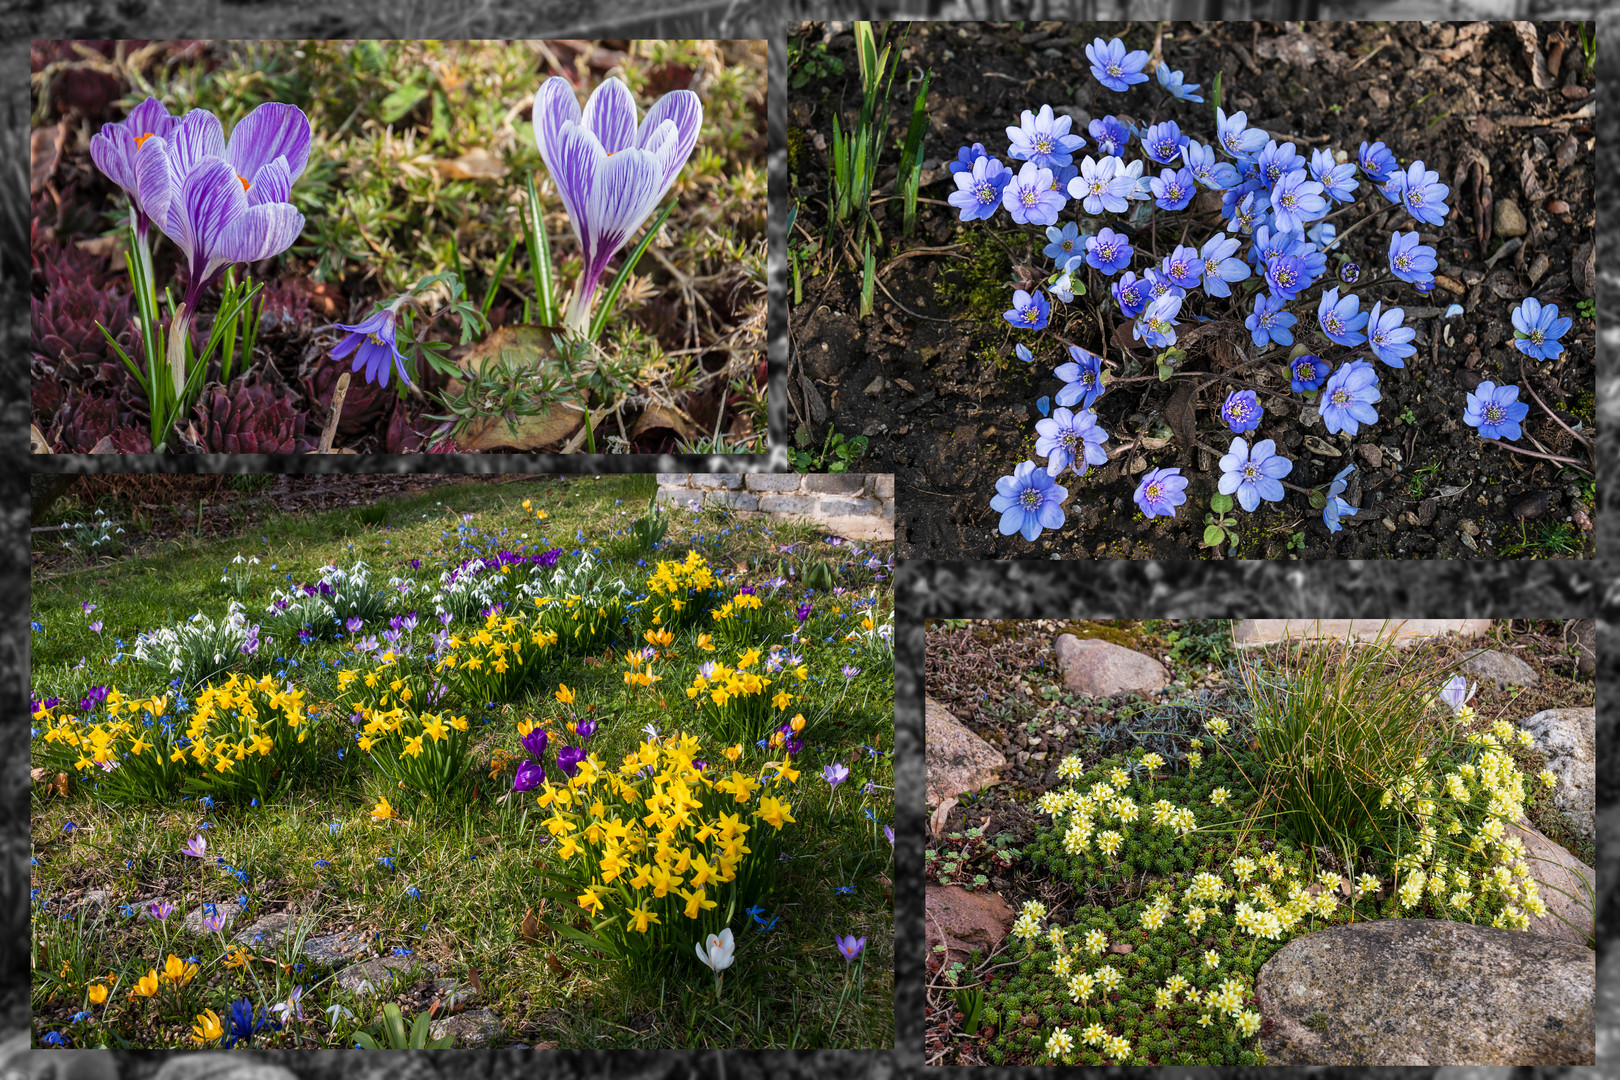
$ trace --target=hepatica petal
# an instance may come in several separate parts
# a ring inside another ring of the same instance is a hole
[[[264,166],[280,158],[285,158],[290,179],[296,179],[306,167],[312,138],[310,122],[297,106],[275,102],[267,102],[257,107],[237,124],[231,135],[225,157],[236,169],[238,175],[251,178]]]

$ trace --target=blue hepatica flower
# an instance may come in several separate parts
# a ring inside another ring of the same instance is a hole
[[[1108,440],[1108,434],[1099,425],[1093,412],[1085,409],[1077,413],[1063,407],[1057,407],[1050,418],[1041,419],[1036,425],[1038,436],[1035,452],[1047,458],[1047,473],[1055,478],[1067,468],[1071,468],[1082,478],[1091,466],[1106,464],[1109,458],[1102,444]]]
[[[1221,416],[1232,432],[1239,434],[1251,431],[1258,427],[1263,415],[1263,410],[1258,401],[1256,392],[1252,390],[1241,390],[1230,393],[1221,410]]]
[[[1133,252],[1128,238],[1105,226],[1099,233],[1086,241],[1087,264],[1108,276],[1129,266]]]
[[[1354,360],[1343,365],[1326,380],[1318,399],[1318,410],[1328,433],[1333,434],[1343,431],[1355,436],[1361,424],[1375,424],[1378,417],[1372,405],[1381,399],[1376,368],[1370,361]]]
[[[1293,358],[1290,362],[1291,384],[1293,390],[1297,392],[1315,391],[1329,373],[1328,365],[1317,354],[1305,353]]]
[[[1399,168],[1396,155],[1380,141],[1370,143],[1363,141],[1358,151],[1358,163],[1362,171],[1373,183],[1383,185]]]
[[[1324,252],[1338,246],[1337,237],[1337,227],[1330,222],[1320,221],[1307,230],[1306,237],[1318,250]]]
[[[1247,279],[1251,273],[1248,265],[1241,259],[1234,257],[1242,244],[1237,239],[1217,233],[1204,243],[1198,254],[1202,264],[1203,287],[1207,294],[1214,297],[1227,297],[1231,295],[1229,284]]]
[[[1465,424],[1478,428],[1481,438],[1517,440],[1521,435],[1520,423],[1528,414],[1528,404],[1517,400],[1519,387],[1509,384],[1499,385],[1487,380],[1479,383],[1474,392],[1467,394],[1467,404],[1463,419]]]
[[[1116,157],[1120,156],[1129,143],[1131,135],[1129,127],[1115,116],[1109,115],[1101,118],[1090,120],[1089,132],[1099,152],[1104,155]]]
[[[1043,254],[1052,259],[1057,266],[1062,267],[1082,248],[1081,237],[1078,224],[1074,222],[1067,222],[1060,228],[1056,226],[1047,226],[1046,233],[1049,242],[1043,250]]]
[[[1336,286],[1322,294],[1319,302],[1318,315],[1319,323],[1325,335],[1336,344],[1347,346],[1359,345],[1366,340],[1365,334],[1360,332],[1367,323],[1370,314],[1358,311],[1360,299],[1353,294],[1340,298]]]
[[[1182,297],[1177,295],[1167,295],[1154,300],[1137,323],[1133,324],[1133,336],[1145,341],[1153,348],[1167,348],[1175,343],[1177,336],[1175,328],[1178,324],[1176,319],[1182,304]]]
[[[1062,528],[1065,516],[1062,503],[1068,498],[1068,489],[1056,483],[1046,469],[1038,468],[1033,461],[1026,460],[1016,466],[1013,474],[999,478],[996,484],[997,494],[991,499],[991,507],[1002,514],[998,528],[1002,535],[1020,534],[1028,541],[1033,542],[1043,530]]]
[[[1159,84],[1174,97],[1180,100],[1198,103],[1202,103],[1205,99],[1196,93],[1202,85],[1197,83],[1188,84],[1184,82],[1184,73],[1178,70],[1172,71],[1167,64],[1162,61],[1157,64],[1156,74]]]
[[[1002,201],[1017,224],[1051,225],[1056,223],[1057,217],[1067,200],[1063,193],[1053,190],[1053,177],[1050,170],[1038,166],[1032,162],[1025,162],[1016,176],[1011,179],[1002,192]]]
[[[1150,300],[1157,300],[1167,296],[1186,297],[1186,290],[1177,285],[1167,276],[1156,268],[1150,267],[1143,272],[1149,288]]]
[[[1444,201],[1450,190],[1449,186],[1440,183],[1438,172],[1426,169],[1423,161],[1419,160],[1412,163],[1404,173],[1394,173],[1387,185],[1392,188],[1413,218],[1431,225],[1438,226],[1443,225],[1448,208]]]
[[[1347,466],[1334,477],[1326,492],[1326,502],[1323,509],[1323,522],[1332,534],[1342,530],[1340,518],[1344,516],[1353,516],[1359,511],[1339,496],[1347,489],[1349,476],[1356,468],[1352,464]]]
[[[1199,185],[1211,190],[1224,190],[1237,184],[1240,178],[1238,171],[1232,164],[1218,160],[1214,149],[1207,145],[1190,140],[1183,148],[1181,157]]]
[[[1432,272],[1437,266],[1435,249],[1421,244],[1419,234],[1413,231],[1405,233],[1395,232],[1391,234],[1388,254],[1391,271],[1399,278],[1410,283],[1433,283]]]
[[[1408,344],[1416,335],[1416,329],[1403,327],[1404,308],[1393,308],[1382,312],[1382,302],[1375,304],[1370,314],[1367,331],[1369,348],[1379,360],[1392,367],[1404,367],[1404,358],[1416,354],[1416,347]]]
[[[980,143],[974,143],[971,147],[965,146],[960,148],[956,159],[948,164],[948,170],[953,174],[972,171],[974,162],[979,159],[989,156],[985,147]]]
[[[1303,260],[1293,255],[1283,255],[1269,261],[1265,273],[1265,280],[1271,291],[1278,298],[1285,301],[1295,299],[1299,292],[1311,284]]]
[[[1189,481],[1180,475],[1180,468],[1153,469],[1144,474],[1133,497],[1146,518],[1150,519],[1156,516],[1176,517],[1175,508],[1186,503],[1185,489]]]
[[[1081,201],[1082,207],[1087,214],[1095,216],[1104,212],[1123,213],[1128,209],[1129,201],[1136,185],[1134,178],[1121,172],[1122,161],[1114,157],[1105,157],[1099,162],[1088,156],[1082,160],[1079,174],[1068,182],[1067,190],[1070,196]]]
[[[1204,270],[1204,262],[1197,249],[1179,244],[1164,260],[1158,271],[1177,286],[1186,289],[1194,289],[1198,287]]]
[[[1019,329],[1040,330],[1047,325],[1050,313],[1050,304],[1038,290],[1033,294],[1020,289],[1014,291],[1013,308],[1004,313],[1004,317],[1010,324]]]
[[[1165,121],[1149,127],[1142,135],[1142,142],[1144,150],[1151,159],[1160,164],[1171,164],[1181,156],[1182,150],[1189,142],[1189,137],[1181,133],[1179,126],[1175,121]]]
[[[1253,512],[1262,501],[1280,501],[1286,494],[1280,480],[1291,472],[1292,462],[1276,454],[1273,440],[1262,440],[1252,447],[1239,435],[1233,439],[1227,454],[1218,461],[1222,474],[1218,484],[1219,492],[1234,496],[1245,511]]]
[[[1149,184],[1157,206],[1170,211],[1179,211],[1188,205],[1197,191],[1196,182],[1190,170],[1183,168],[1178,170],[1172,169],[1163,169],[1159,177],[1151,178]]]
[[[1098,36],[1092,44],[1086,46],[1085,53],[1091,65],[1091,72],[1098,82],[1115,92],[1124,92],[1131,85],[1147,81],[1148,76],[1143,72],[1149,60],[1148,53],[1142,50],[1128,51],[1122,40],[1116,37],[1107,42]]]
[[[1073,301],[1073,281],[1071,273],[1066,267],[1055,281],[1050,281],[1047,286],[1048,292],[1055,298],[1064,303],[1069,303]],[[1073,256],[1070,262],[1083,262],[1083,256]]]
[[[1252,234],[1257,226],[1262,226],[1268,215],[1266,197],[1264,193],[1248,192],[1237,198],[1238,189],[1233,188],[1223,192],[1223,215],[1228,221],[1226,232],[1241,232],[1246,235]]]
[[[1556,304],[1543,305],[1535,297],[1526,297],[1512,313],[1512,322],[1515,329],[1514,346],[1524,354],[1540,360],[1551,360],[1562,354],[1564,348],[1559,340],[1571,328],[1572,320],[1568,317],[1559,318],[1559,310]]]
[[[1321,185],[1325,194],[1335,201],[1347,203],[1354,200],[1353,192],[1359,187],[1359,182],[1355,177],[1355,165],[1347,161],[1343,163],[1338,163],[1332,151],[1318,148],[1311,153],[1310,166],[1311,178]]]
[[[1273,342],[1290,346],[1293,342],[1292,326],[1298,321],[1295,315],[1283,310],[1285,302],[1282,298],[1262,293],[1256,295],[1253,311],[1245,320],[1245,325],[1250,331],[1256,349],[1265,349]]]
[[[990,218],[1002,203],[1004,191],[1013,177],[1011,170],[992,156],[977,157],[969,169],[954,173],[957,190],[949,194],[947,201],[960,210],[960,221]]]
[[[1138,278],[1132,271],[1126,270],[1112,286],[1110,290],[1123,315],[1128,318],[1136,318],[1149,301],[1148,281]],[[1246,265],[1243,272],[1247,275]]]
[[[1055,116],[1050,104],[1042,104],[1038,114],[1026,109],[1022,111],[1020,126],[1007,126],[1006,131],[1010,144],[1008,154],[1012,159],[1028,161],[1042,168],[1051,169],[1070,164],[1074,152],[1085,144],[1081,136],[1070,133],[1073,120],[1070,115]]]
[[[1238,111],[1229,116],[1221,109],[1217,107],[1217,140],[1225,151],[1234,158],[1241,161],[1246,160],[1263,148],[1268,140],[1264,131],[1247,128],[1246,112]]]
[[[533,126],[537,147],[567,212],[581,248],[583,263],[573,303],[564,321],[571,327],[585,327],[597,283],[612,257],[626,244],[657,207],[694,149],[702,126],[703,106],[696,93],[682,88],[663,95],[638,121],[638,108],[629,88],[616,78],[607,78],[593,91],[582,112],[570,80],[555,75],[542,84],[533,106]]]
[[[397,370],[403,383],[413,385],[408,372],[408,361],[398,350],[396,335],[396,312],[399,302],[378,312],[358,324],[352,325],[337,324],[337,329],[348,331],[347,335],[331,352],[333,359],[342,359],[358,349],[351,370],[356,373],[364,370],[366,381],[386,388],[393,370]]]
[[[1053,374],[1067,384],[1056,395],[1057,405],[1068,407],[1078,406],[1082,409],[1090,409],[1097,398],[1103,394],[1105,389],[1102,380],[1102,358],[1078,346],[1071,345],[1067,348],[1073,360],[1056,368]]]
[[[1273,227],[1279,232],[1304,233],[1306,223],[1322,216],[1327,208],[1327,201],[1322,197],[1323,185],[1308,178],[1307,170],[1302,168],[1292,170],[1278,179],[1271,191],[1271,203],[1273,210]]]

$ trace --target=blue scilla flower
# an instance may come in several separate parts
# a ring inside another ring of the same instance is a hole
[[[1196,93],[1202,85],[1196,83],[1188,84],[1184,82],[1184,73],[1178,70],[1173,71],[1162,61],[1157,64],[1156,74],[1158,82],[1166,91],[1179,100],[1202,103],[1205,99]]]
[[[1361,424],[1375,424],[1378,417],[1372,405],[1381,399],[1376,368],[1370,361],[1354,360],[1343,365],[1326,380],[1318,399],[1318,410],[1329,435],[1343,431],[1355,436]]]
[[[1149,183],[1156,205],[1169,211],[1179,211],[1188,205],[1197,191],[1196,183],[1191,171],[1185,168],[1177,169],[1163,169],[1161,175],[1150,179]]]
[[[1214,148],[1190,139],[1182,151],[1182,159],[1198,184],[1210,190],[1224,190],[1237,184],[1240,177],[1237,169],[1230,163],[1218,160]]]
[[[1089,410],[1075,412],[1061,406],[1053,410],[1052,416],[1038,421],[1036,427],[1038,437],[1035,449],[1037,454],[1047,457],[1047,473],[1055,478],[1070,467],[1082,478],[1091,466],[1106,464],[1108,456],[1102,445],[1110,437],[1100,426],[1094,413]]]
[[[1252,390],[1238,390],[1230,393],[1222,407],[1221,416],[1233,433],[1240,434],[1257,429],[1263,416],[1263,409],[1259,403],[1256,392]]]
[[[1360,186],[1355,177],[1355,165],[1349,162],[1339,163],[1329,149],[1317,149],[1312,152],[1310,160],[1310,172],[1313,180],[1321,185],[1325,194],[1334,201],[1347,203],[1354,200],[1353,192]]]
[[[960,211],[960,220],[965,221],[991,218],[1002,203],[1004,191],[1013,178],[1011,170],[992,156],[982,156],[975,159],[970,169],[955,173],[954,179],[957,189],[949,195],[947,201]]]
[[[1099,153],[1109,156],[1119,157],[1128,145],[1131,137],[1130,128],[1116,116],[1108,115],[1101,118],[1091,120],[1088,129]]]
[[[1522,435],[1520,423],[1528,414],[1528,404],[1517,400],[1519,388],[1512,384],[1499,385],[1487,380],[1479,383],[1474,392],[1467,394],[1467,404],[1463,419],[1465,424],[1478,428],[1481,438],[1492,439],[1502,438],[1514,440]]]
[[[1088,238],[1086,242],[1087,264],[1105,274],[1110,275],[1128,266],[1134,253],[1128,238],[1105,226],[1096,236]]]
[[[1051,225],[1056,223],[1057,217],[1067,200],[1065,193],[1053,189],[1053,176],[1051,171],[1026,161],[1019,172],[1007,183],[1002,192],[1002,204],[1006,207],[1017,224]]]
[[[258,1032],[267,1028],[278,1031],[282,1029],[279,1022],[270,1021],[267,1014],[258,1014],[250,1000],[243,998],[231,1003],[223,1048],[230,1049],[240,1042],[251,1044],[253,1036]]]
[[[1242,244],[1237,239],[1217,233],[1204,243],[1198,254],[1202,264],[1203,288],[1208,295],[1215,297],[1227,297],[1231,295],[1230,284],[1249,278],[1250,270],[1244,260],[1234,257]]]
[[[1070,133],[1073,120],[1070,115],[1055,116],[1050,104],[1043,104],[1037,114],[1027,109],[1022,111],[1020,126],[1007,126],[1006,131],[1010,144],[1008,154],[1011,159],[1028,161],[1042,168],[1051,169],[1071,163],[1074,151],[1084,146],[1084,138]]]
[[[1228,453],[1218,460],[1222,475],[1218,483],[1218,492],[1234,496],[1245,511],[1254,512],[1262,501],[1279,501],[1286,495],[1280,479],[1290,474],[1293,462],[1276,454],[1275,442],[1269,439],[1258,442],[1251,448],[1240,435],[1232,440]]]
[[[1013,308],[1004,313],[1004,318],[1017,329],[1041,330],[1047,325],[1050,314],[1050,304],[1038,290],[1032,294],[1021,289],[1014,291]]]
[[[1359,298],[1354,294],[1345,295],[1341,300],[1337,286],[1322,293],[1319,303],[1318,317],[1323,333],[1336,344],[1347,346],[1355,346],[1367,340],[1365,334],[1360,332],[1368,323],[1369,313],[1359,312]]]
[[[965,146],[960,148],[956,159],[948,164],[949,171],[953,174],[964,172],[971,172],[975,161],[981,158],[989,156],[985,147],[980,143],[974,143],[971,147]]]
[[[1328,374],[1329,370],[1327,363],[1314,353],[1305,353],[1293,358],[1290,362],[1291,388],[1298,393],[1317,390]]]
[[[1247,128],[1246,113],[1239,111],[1228,116],[1222,109],[1217,108],[1217,141],[1228,154],[1238,160],[1247,160],[1267,144],[1267,136],[1263,131]]]
[[[1571,328],[1572,320],[1568,317],[1559,318],[1559,310],[1556,304],[1543,305],[1535,297],[1527,297],[1512,312],[1512,322],[1515,329],[1514,346],[1524,354],[1540,360],[1551,360],[1562,354],[1564,348],[1559,340]]]
[[[1413,231],[1404,233],[1396,232],[1391,233],[1388,255],[1391,271],[1402,280],[1419,285],[1433,282],[1432,271],[1437,268],[1436,249],[1421,244],[1419,234]]]
[[[1182,303],[1182,296],[1170,294],[1156,299],[1148,306],[1141,319],[1133,325],[1133,335],[1154,348],[1167,348],[1175,343],[1177,336],[1175,327]]]
[[[1018,465],[1012,475],[1000,477],[996,484],[997,494],[991,499],[991,507],[1002,514],[998,528],[1002,535],[1020,534],[1032,543],[1044,529],[1060,529],[1066,518],[1062,503],[1068,498],[1068,489],[1056,483],[1046,469],[1037,467],[1034,462],[1026,460]]]
[[[1396,173],[1390,178],[1389,185],[1398,191],[1400,200],[1414,219],[1435,226],[1443,225],[1448,209],[1445,200],[1450,190],[1449,186],[1439,182],[1439,172],[1426,169],[1423,160],[1413,162],[1404,173]]]
[[[1106,391],[1102,381],[1102,358],[1078,346],[1071,345],[1067,348],[1073,360],[1056,368],[1053,374],[1066,383],[1056,396],[1056,402],[1059,406],[1091,409],[1096,399]]]
[[[1042,252],[1060,268],[1082,248],[1082,239],[1078,224],[1074,222],[1067,222],[1060,228],[1056,226],[1047,226],[1046,233],[1049,242]]]
[[[1347,487],[1350,474],[1354,471],[1355,466],[1351,464],[1340,471],[1331,482],[1326,493],[1326,502],[1323,509],[1323,522],[1332,534],[1342,530],[1340,519],[1345,516],[1354,516],[1359,510],[1340,497]]]
[[[1171,164],[1181,156],[1182,149],[1189,141],[1189,137],[1181,133],[1179,126],[1175,121],[1165,121],[1150,126],[1142,135],[1142,142],[1144,150],[1151,159],[1160,164]]]
[[[1363,140],[1358,152],[1358,164],[1362,171],[1373,183],[1383,185],[1399,168],[1396,156],[1383,142],[1377,141],[1370,144]]]
[[[1285,302],[1282,298],[1262,293],[1256,295],[1252,313],[1245,319],[1245,325],[1250,331],[1256,349],[1265,349],[1273,342],[1290,346],[1293,342],[1292,326],[1298,321],[1293,314],[1283,310]]]
[[[1416,336],[1416,329],[1403,327],[1404,309],[1396,307],[1383,311],[1381,302],[1375,304],[1370,314],[1367,329],[1369,348],[1380,361],[1392,367],[1404,367],[1404,358],[1416,354],[1416,347],[1408,343]]]
[[[1111,285],[1110,290],[1123,315],[1128,318],[1135,318],[1145,307],[1149,300],[1149,283],[1144,279],[1139,278],[1131,271],[1127,270]]]
[[[1123,41],[1117,37],[1106,42],[1098,36],[1092,44],[1086,46],[1085,53],[1090,62],[1092,75],[1104,86],[1117,92],[1123,92],[1131,85],[1147,81],[1148,76],[1143,72],[1149,60],[1148,53],[1142,50],[1127,51]]]

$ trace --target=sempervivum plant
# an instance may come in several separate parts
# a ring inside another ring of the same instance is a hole
[[[204,393],[194,410],[201,441],[206,452],[237,454],[297,453],[306,451],[310,444],[304,437],[305,415],[292,409],[285,392],[239,380],[228,389],[215,385]]]
[[[74,395],[70,405],[64,410],[60,432],[54,441],[57,451],[68,453],[90,453],[106,438],[115,453],[146,453],[152,451],[149,436],[140,426],[134,414],[121,406],[116,397],[104,394]]]
[[[62,279],[42,297],[30,297],[33,350],[50,370],[81,368],[96,370],[109,353],[105,338],[97,327],[98,322],[117,335],[121,343],[127,346],[132,337],[129,294],[96,287],[87,280]]]

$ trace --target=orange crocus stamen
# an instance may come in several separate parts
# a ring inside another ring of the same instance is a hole
[[[153,133],[147,133],[135,137],[135,142],[138,150],[141,148],[145,141],[153,137]]]
[[[244,191],[248,190],[251,186],[249,181],[246,178],[239,175],[239,179],[242,184]]]

